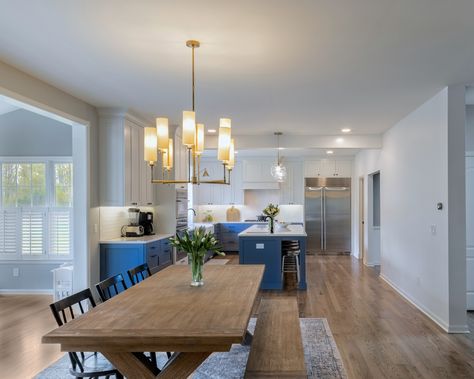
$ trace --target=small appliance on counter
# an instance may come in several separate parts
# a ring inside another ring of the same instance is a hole
[[[155,235],[153,221],[153,216],[154,216],[152,212],[140,212],[139,215],[139,225],[143,226],[144,230],[144,235]]]
[[[139,237],[144,235],[144,227],[139,223],[140,215],[140,210],[137,208],[128,208],[129,221],[129,225],[124,225],[121,229],[121,233],[122,237]]]

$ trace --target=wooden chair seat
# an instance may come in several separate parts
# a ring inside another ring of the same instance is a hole
[[[285,298],[266,299],[262,299],[259,308],[255,331],[252,341],[251,348],[246,369],[245,378],[307,378],[307,372],[305,364],[304,355],[299,319],[298,307],[296,299],[291,297],[283,297]]]

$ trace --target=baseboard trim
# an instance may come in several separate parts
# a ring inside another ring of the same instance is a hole
[[[428,309],[422,305],[417,303],[414,299],[396,285],[389,279],[384,275],[380,272],[380,278],[385,282],[393,289],[402,297],[425,315],[439,326],[443,330],[448,333],[463,333],[461,334],[470,333],[467,325],[450,325],[435,315]]]
[[[52,289],[0,289],[0,294],[5,295],[52,295],[54,294],[54,290]]]

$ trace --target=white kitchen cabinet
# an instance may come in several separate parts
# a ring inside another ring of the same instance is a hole
[[[231,173],[231,185],[215,184],[209,184],[203,183],[196,187],[194,205],[218,205],[243,204],[244,194],[242,187],[242,166],[240,162],[236,162],[235,166]],[[201,174],[205,169],[209,172],[209,177],[201,177],[202,180],[223,180],[223,167],[221,163],[212,159],[210,160],[203,160],[201,163]]]
[[[254,158],[256,159],[243,160],[243,178],[242,180],[244,189],[278,189],[279,187],[278,183],[271,175],[271,168],[274,163],[275,165],[275,160],[273,160]]]
[[[100,178],[100,205],[105,206],[126,206],[153,205],[153,190],[150,180],[152,174],[145,170],[143,156],[144,143],[143,138],[143,127],[147,124],[135,117],[121,111],[104,109],[100,111],[100,120],[99,135],[100,143],[99,156]]]
[[[287,180],[280,184],[280,204],[303,204],[304,190],[303,163],[295,161],[293,162],[287,162],[283,164],[286,166],[287,172]]]
[[[321,159],[317,160],[306,161],[304,165],[304,177],[352,177],[352,161],[348,160]]]

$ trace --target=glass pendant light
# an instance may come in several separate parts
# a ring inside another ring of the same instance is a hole
[[[273,134],[277,136],[277,162],[271,168],[271,174],[272,176],[277,182],[282,183],[280,182],[285,182],[287,177],[287,171],[285,166],[281,163],[280,156],[280,152],[279,137],[283,134],[280,132],[276,132]]]

